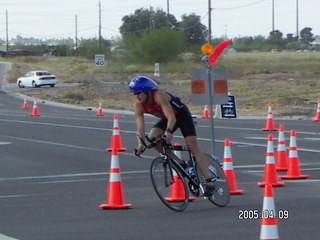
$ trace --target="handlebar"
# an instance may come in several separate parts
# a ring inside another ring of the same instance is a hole
[[[148,147],[148,149],[152,148],[156,145],[160,143],[162,147],[166,148],[167,149],[179,151],[189,151],[188,147],[181,145],[172,145],[172,144],[167,142],[166,140],[166,136],[164,135],[159,135],[158,138],[154,138],[150,139],[147,134],[144,134],[144,138],[149,142],[147,143],[145,142],[143,138],[138,135],[137,136],[144,148],[141,153],[142,154]],[[139,157],[141,156],[137,154],[137,149],[135,149],[135,153],[134,154]]]
[[[135,150],[134,154],[139,157],[141,157],[140,155],[148,148],[152,148],[159,143],[164,147],[168,148],[169,149],[173,149],[173,146],[169,143],[166,142],[166,138],[165,135],[161,135],[157,138],[153,138],[151,139],[145,134],[144,136],[146,140],[150,143],[148,144],[146,143],[143,138],[138,135],[137,136],[137,137],[140,141],[144,147],[140,154],[137,154],[137,147]]]
[[[152,148],[159,143],[164,147],[171,149],[173,149],[173,147],[171,143],[167,143],[166,141],[166,137],[165,135],[161,135],[157,137],[159,138],[154,138],[150,139],[147,134],[144,135],[145,139],[150,143],[148,144],[146,143],[143,138],[137,135],[137,137],[146,148]]]

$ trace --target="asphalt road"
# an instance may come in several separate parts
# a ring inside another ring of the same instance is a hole
[[[0,239],[38,240],[127,239],[235,239],[239,240],[259,239],[260,220],[239,219],[241,211],[261,210],[263,199],[263,188],[257,186],[257,182],[262,182],[268,134],[273,134],[275,148],[278,132],[266,132],[260,131],[265,125],[265,119],[237,119],[233,120],[215,119],[215,143],[218,155],[222,158],[224,138],[230,138],[232,143],[231,147],[238,188],[245,191],[243,195],[233,195],[228,207],[220,208],[203,199],[198,199],[190,204],[183,213],[172,212],[164,206],[156,196],[152,188],[149,175],[150,162],[157,154],[150,149],[141,160],[133,156],[132,152],[136,144],[135,133],[135,121],[133,115],[119,112],[119,123],[122,142],[127,151],[119,154],[125,202],[133,205],[132,209],[120,210],[101,210],[98,206],[106,200],[111,155],[105,149],[111,145],[113,121],[113,112],[105,112],[105,116],[97,117],[95,111],[62,108],[39,102],[40,117],[30,117],[31,109],[20,109],[24,101],[0,91]],[[289,142],[289,131],[294,128],[297,132],[297,142],[302,174],[311,175],[305,180],[284,180],[285,186],[274,188],[276,209],[289,211],[289,219],[280,219],[278,223],[279,235],[282,240],[301,239],[319,239],[320,230],[318,226],[320,203],[320,123],[309,120],[280,120],[275,118],[275,125],[284,124],[287,146]],[[207,119],[198,119],[198,134],[203,152],[210,152],[210,125]],[[148,129],[154,123],[155,119],[151,117],[146,119]],[[179,133],[173,141],[183,143]],[[0,67],[0,75],[4,69]]]

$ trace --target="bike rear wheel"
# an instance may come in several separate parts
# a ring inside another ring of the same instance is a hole
[[[210,197],[207,199],[211,202],[216,205],[220,207],[223,207],[227,205],[230,199],[230,192],[228,183],[225,175],[224,172],[220,166],[220,164],[215,161],[210,155],[206,154],[203,154],[204,158],[203,158],[207,165],[212,176],[217,178],[215,182],[213,183],[215,187],[215,189],[214,194]],[[199,167],[199,165],[197,165],[197,170],[199,178],[200,183],[204,186],[206,182],[206,179],[202,173]]]
[[[170,168],[167,162],[160,157],[154,159],[151,165],[150,173],[153,187],[157,195],[164,204],[170,209],[174,211],[180,212],[186,209],[188,202],[188,190],[184,179],[181,173],[177,170],[175,166],[172,166],[173,174],[173,178],[170,172]]]

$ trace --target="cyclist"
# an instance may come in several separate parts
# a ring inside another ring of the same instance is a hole
[[[137,130],[137,135],[143,138],[145,130],[144,113],[151,114],[161,119],[151,128],[149,135],[150,138],[155,138],[163,134],[166,136],[166,140],[169,144],[172,139],[172,135],[177,128],[179,128],[185,140],[186,145],[195,157],[203,174],[206,179],[205,191],[204,196],[211,196],[214,192],[214,188],[213,184],[214,178],[212,178],[208,168],[204,160],[197,141],[195,125],[194,125],[191,114],[187,106],[181,102],[179,98],[163,90],[156,88],[158,84],[150,78],[143,76],[137,76],[132,79],[129,84],[130,91],[135,95],[136,101],[133,106],[136,118]],[[145,149],[144,145],[139,141],[136,150],[136,155],[141,155]],[[161,152],[161,148],[156,146],[157,151]],[[178,161],[185,167],[185,162]]]

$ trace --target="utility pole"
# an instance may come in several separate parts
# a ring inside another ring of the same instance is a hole
[[[298,0],[296,0],[296,30],[297,40],[299,40],[299,7]]]
[[[75,54],[77,57],[78,53],[77,52],[78,44],[77,29],[77,15],[75,15]]]
[[[169,8],[169,0],[167,0],[167,15],[168,17],[170,13]]]
[[[152,31],[152,8],[150,5],[149,10],[149,35]]]
[[[211,9],[212,11],[211,4],[211,0],[208,0],[208,42],[211,46]]]
[[[8,12],[6,9],[6,58],[8,58],[9,50],[9,45],[8,30]]]
[[[102,42],[101,31],[101,1],[99,1],[99,52],[102,53],[101,40]]]
[[[272,0],[272,31],[273,33],[275,29],[274,26],[274,0]]]

